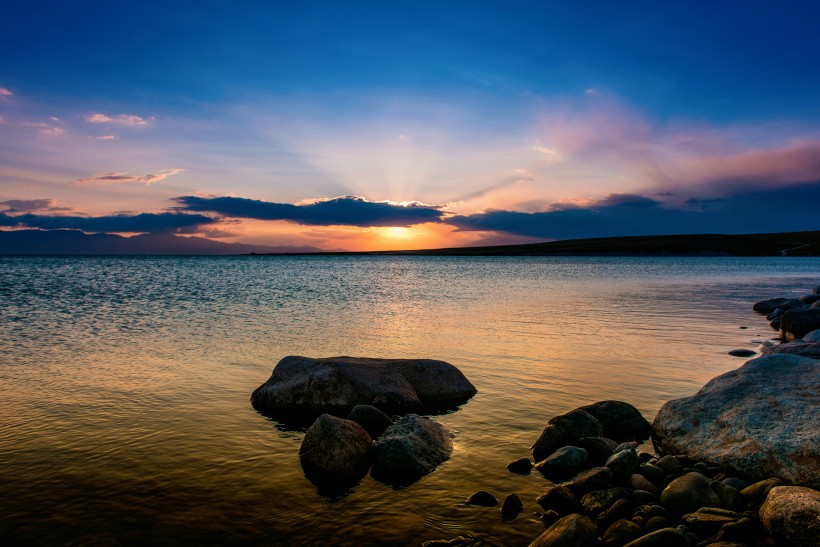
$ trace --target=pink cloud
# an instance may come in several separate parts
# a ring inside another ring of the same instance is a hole
[[[13,96],[13,94],[9,89],[2,87],[0,87],[0,97],[8,97]]]
[[[148,124],[148,120],[139,116],[131,114],[120,114],[112,117],[101,113],[94,113],[86,117],[86,121],[92,123],[111,123],[132,126],[142,126]]]
[[[173,168],[156,171],[156,173],[143,175],[132,175],[128,173],[121,173],[113,172],[103,173],[90,177],[78,179],[71,182],[80,184],[87,183],[99,183],[103,184],[122,183],[140,183],[148,185],[161,181],[168,177],[175,175],[183,171],[183,169]]]

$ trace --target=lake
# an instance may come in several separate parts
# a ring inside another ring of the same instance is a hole
[[[751,312],[752,303],[769,297],[804,295],[820,282],[820,258],[247,256],[243,257],[0,257],[0,543],[14,545],[57,545],[95,541],[134,545],[156,544],[409,545],[474,531],[504,545],[526,544],[543,531],[535,499],[550,483],[537,473],[525,477],[508,473],[506,464],[526,455],[549,417],[607,398],[634,404],[650,421],[665,400],[694,394],[706,381],[745,362],[725,353],[734,348],[754,348],[774,334],[763,317]],[[417,483],[397,490],[367,476],[345,496],[325,497],[304,477],[297,455],[303,431],[292,431],[256,412],[249,403],[250,392],[268,378],[274,365],[285,355],[432,358],[454,363],[478,389],[478,395],[454,412],[434,418],[455,433],[453,457]],[[500,497],[516,491],[524,502],[525,510],[514,522],[502,523],[497,509],[465,506],[463,500],[480,488]]]

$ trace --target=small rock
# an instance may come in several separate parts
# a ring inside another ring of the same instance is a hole
[[[589,518],[579,514],[572,514],[562,518],[554,524],[531,543],[529,547],[582,547],[596,544],[598,534],[596,525]]]
[[[625,545],[625,547],[690,547],[689,537],[679,529],[668,527],[654,531],[635,540]]]
[[[522,458],[508,464],[507,467],[508,470],[513,473],[523,475],[529,475],[533,466],[531,461],[527,458]]]
[[[394,423],[384,412],[373,406],[369,405],[357,405],[351,410],[346,419],[356,422],[364,428],[368,433],[371,439],[375,439],[382,435],[385,430]]]
[[[777,478],[769,478],[752,484],[741,490],[741,493],[745,498],[758,504],[763,502],[772,488],[784,485],[783,481]]]
[[[465,503],[469,505],[475,505],[487,507],[492,507],[498,505],[498,499],[490,493],[484,490],[479,490],[468,498]]]
[[[723,478],[722,482],[727,485],[732,487],[740,492],[748,486],[748,483],[738,478],[734,477],[728,477],[724,479]]]
[[[755,538],[759,535],[757,528],[751,519],[745,517],[733,522],[726,523],[722,526],[715,536],[710,539],[714,542],[729,542],[752,543]]]
[[[594,491],[584,495],[581,499],[581,504],[586,512],[592,515],[597,515],[606,509],[619,499],[627,498],[630,492],[624,488],[610,488],[610,489]]]
[[[644,463],[640,465],[639,472],[641,474],[651,482],[654,484],[657,484],[664,480],[666,474],[663,469],[660,468],[653,464],[648,463]]]
[[[387,429],[380,438],[373,442],[372,448],[373,464],[372,473],[373,477],[389,484],[407,484],[431,472],[441,463],[449,458],[453,448],[451,435],[444,426],[428,418],[412,414],[407,414]]]
[[[523,510],[523,504],[520,498],[517,494],[513,493],[507,496],[504,501],[500,510],[501,514],[502,520],[507,521],[514,520]]]
[[[590,492],[607,488],[611,485],[613,477],[612,471],[606,467],[595,467],[577,474],[571,481],[561,484],[573,492],[577,496],[582,496]]]
[[[682,468],[680,461],[673,455],[668,455],[663,457],[654,464],[657,467],[661,469],[668,475],[673,475],[679,472]]]
[[[702,538],[705,538],[716,534],[724,524],[736,522],[745,517],[744,515],[728,511],[711,508],[701,508],[694,512],[683,515],[680,520],[681,524],[685,525]]]
[[[739,511],[744,508],[746,500],[740,493],[738,490],[729,485],[719,481],[713,481],[709,484],[712,489],[718,496],[721,502],[721,505],[731,510]]]
[[[732,356],[741,357],[752,357],[758,353],[753,350],[747,349],[736,349],[728,351],[728,354]]]
[[[555,486],[550,488],[536,500],[542,508],[548,511],[552,510],[562,515],[581,512],[583,508],[581,504],[571,490],[563,486]]]
[[[617,547],[621,547],[626,544],[643,535],[643,530],[635,523],[625,519],[619,519],[612,523],[607,529],[602,538],[603,544],[607,546]]]
[[[543,513],[540,518],[545,528],[549,528],[556,522],[561,519],[561,515],[555,511],[549,510]]]
[[[635,504],[627,499],[618,499],[606,510],[600,513],[597,518],[599,523],[607,526],[614,521],[631,517],[632,513],[635,508]]]
[[[535,461],[539,462],[560,448],[565,446],[572,445],[578,440],[584,437],[601,437],[603,430],[601,424],[595,417],[583,410],[577,409],[568,413],[552,418],[531,448]]]
[[[761,522],[775,540],[780,539],[785,539],[799,547],[815,547],[820,544],[820,492],[806,487],[790,486],[779,486],[771,489],[759,512]]]
[[[654,493],[644,490],[637,489],[630,492],[630,497],[635,503],[642,504],[656,503],[658,499],[658,495]]]
[[[763,314],[768,314],[775,310],[790,299],[786,298],[775,298],[758,302],[754,304],[752,309],[757,312]]]
[[[628,484],[631,476],[639,471],[640,465],[635,448],[628,446],[621,451],[617,451],[609,458],[605,464],[612,471],[614,482],[620,484]]]
[[[815,343],[820,342],[820,329],[817,329],[810,332],[803,337],[803,340],[808,343]]]
[[[638,490],[643,490],[655,494],[659,494],[659,489],[642,475],[640,474],[634,474],[630,476],[630,484],[632,488]]]
[[[646,523],[645,528],[645,532],[649,533],[665,528],[669,527],[669,522],[665,517],[659,516],[655,516],[649,518]]]
[[[616,442],[611,439],[600,437],[584,437],[577,441],[575,445],[586,450],[588,454],[588,465],[595,466],[602,466],[609,457],[613,454],[616,447],[618,446]]]
[[[547,478],[559,480],[573,475],[580,469],[584,467],[587,461],[587,454],[586,450],[573,446],[566,446],[557,450],[545,459],[535,465],[536,469],[546,476]]]
[[[720,507],[720,500],[717,495],[710,487],[710,480],[696,471],[684,475],[672,481],[662,492],[660,496],[660,504],[671,512],[678,515],[693,512],[702,507]]]

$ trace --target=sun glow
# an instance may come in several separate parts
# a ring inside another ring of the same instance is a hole
[[[387,227],[382,230],[382,233],[385,238],[394,239],[405,240],[415,237],[412,228],[402,227]]]

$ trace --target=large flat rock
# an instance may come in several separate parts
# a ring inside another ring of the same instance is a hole
[[[664,454],[684,454],[696,460],[709,462],[721,466],[749,479],[756,481],[775,476],[790,484],[820,488],[820,375],[820,360],[785,354],[775,354],[749,361],[738,369],[714,378],[695,395],[666,403],[657,414],[653,424],[653,441],[658,451]]]
[[[269,380],[256,389],[251,396],[251,402],[256,409],[271,415],[284,414],[293,415],[317,413],[343,413],[358,405],[371,405],[389,413],[418,412],[453,407],[466,401],[476,393],[476,389],[456,367],[443,361],[423,359],[385,359],[350,357],[312,358],[297,356],[289,356],[282,359],[275,367]]]

